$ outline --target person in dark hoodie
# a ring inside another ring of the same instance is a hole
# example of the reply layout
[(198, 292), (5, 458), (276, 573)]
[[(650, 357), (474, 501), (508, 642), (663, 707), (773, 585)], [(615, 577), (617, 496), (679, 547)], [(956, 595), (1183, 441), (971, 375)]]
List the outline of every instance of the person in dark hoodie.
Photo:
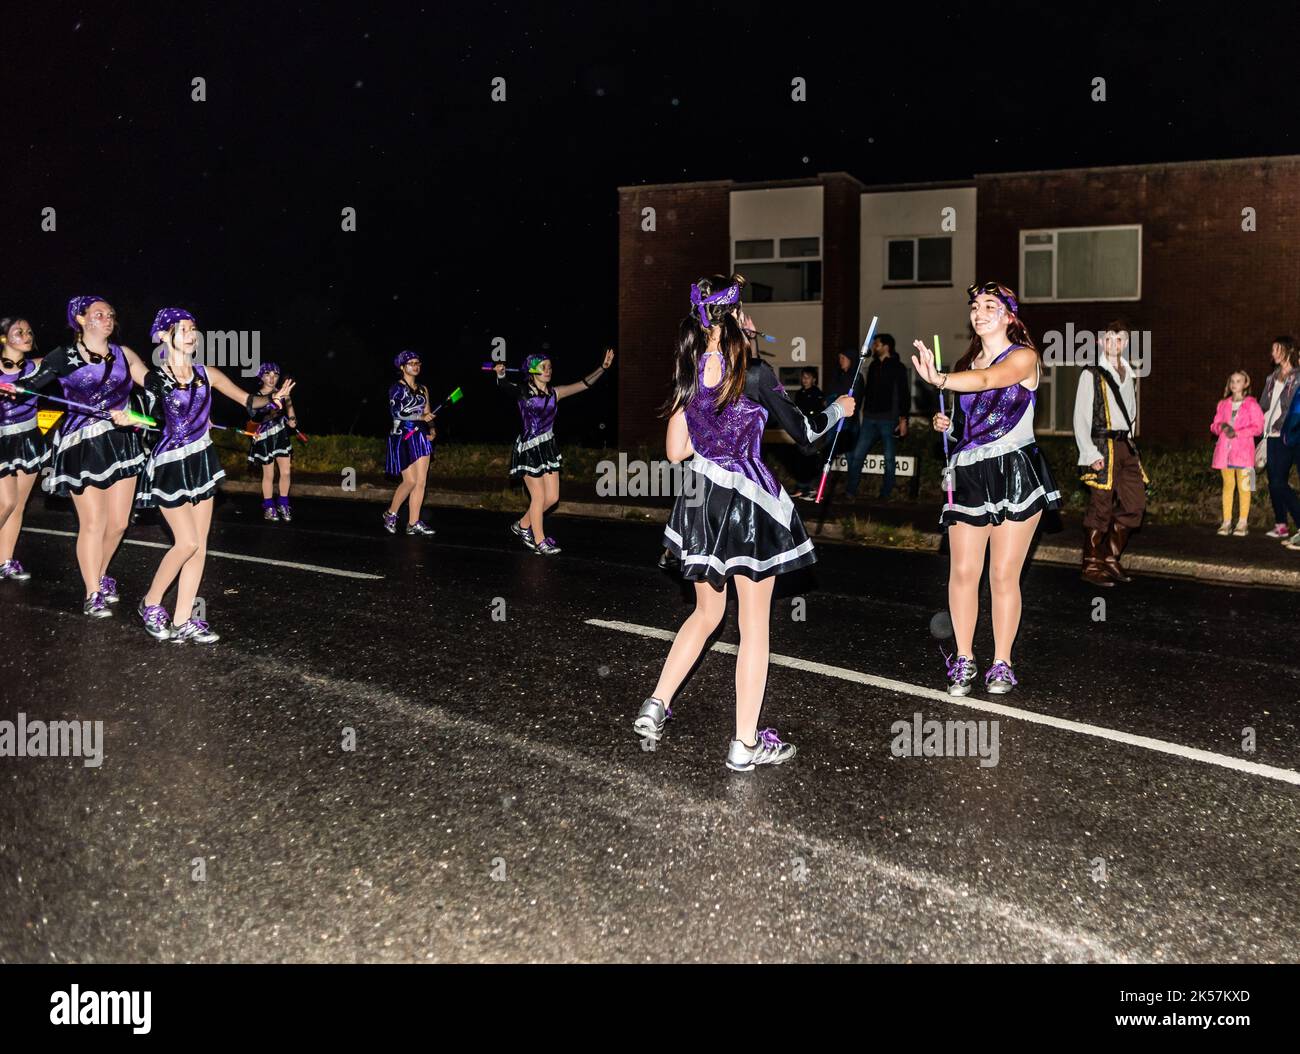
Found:
[[(826, 398), (816, 383), (817, 377), (816, 369), (805, 366), (801, 371), (800, 380), (800, 389), (794, 393), (793, 400), (802, 413), (809, 417), (823, 411), (826, 405)], [(821, 460), (818, 454), (808, 454), (798, 453), (796, 457), (796, 489), (791, 493), (791, 498), (814, 499), (817, 487), (817, 478)]]
[(880, 498), (885, 499), (890, 496), (895, 482), (895, 440), (906, 436), (911, 397), (908, 371), (895, 353), (895, 341), (891, 334), (883, 333), (876, 336), (871, 349), (874, 357), (865, 370), (861, 417), (856, 440), (848, 457), (848, 474), (844, 496), (851, 499), (856, 496), (865, 458), (879, 438), (882, 445), (885, 465)]

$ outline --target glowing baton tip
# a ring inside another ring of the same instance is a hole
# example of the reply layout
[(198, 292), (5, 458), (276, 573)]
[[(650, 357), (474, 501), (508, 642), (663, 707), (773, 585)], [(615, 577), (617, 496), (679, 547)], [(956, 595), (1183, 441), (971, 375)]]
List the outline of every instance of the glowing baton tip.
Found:
[(935, 364), (937, 368), (941, 368), (940, 339), (938, 333), (933, 336)]
[(463, 397), (463, 390), (459, 387), (451, 393), (448, 399), (449, 402), (453, 404), (460, 401)]
[(153, 418), (127, 409), (126, 413), (129, 420), (136, 424), (144, 425), (150, 427), (156, 427), (157, 423)]

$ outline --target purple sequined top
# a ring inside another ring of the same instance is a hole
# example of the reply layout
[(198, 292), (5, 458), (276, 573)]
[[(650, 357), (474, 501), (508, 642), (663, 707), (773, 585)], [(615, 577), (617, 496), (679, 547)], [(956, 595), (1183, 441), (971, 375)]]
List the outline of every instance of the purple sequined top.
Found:
[[(13, 398), (0, 398), (0, 427), (22, 424), (34, 418), (37, 412), (36, 396), (17, 396)], [(9, 374), (0, 370), (0, 382), (17, 385), (21, 385), (23, 380), (31, 375), (37, 368), (33, 360), (25, 358), (17, 373)]]
[[(1035, 393), (1018, 383), (1006, 387), (959, 395), (959, 399), (964, 418), (963, 437), (953, 452), (980, 447), (1003, 439), (1021, 420), (1028, 411), (1032, 422)], [(989, 365), (995, 365), (1020, 346), (1012, 344)]]
[(166, 368), (152, 368), (146, 375), (144, 387), (155, 397), (155, 416), (161, 417), (162, 436), (150, 455), (155, 461), (161, 454), (184, 447), (208, 437), (213, 388), (203, 366), (195, 361), (193, 365), (194, 376), (188, 385), (179, 385)]
[(724, 369), (717, 385), (707, 388), (704, 383), (705, 366), (710, 356), (701, 354), (697, 370), (698, 382), (697, 391), (685, 408), (686, 423), (695, 454), (724, 468), (741, 474), (775, 497), (780, 493), (780, 485), (761, 459), (761, 441), (768, 418), (768, 409), (745, 394), (718, 413), (715, 400), (719, 389), (726, 379), (726, 360), (718, 355)]
[[(133, 384), (125, 355), (118, 345), (109, 344), (112, 362), (87, 363), (74, 348), (60, 347), (43, 358), (40, 368), (29, 375), (27, 386), (39, 391), (57, 379), (64, 398), (93, 406), (104, 412), (126, 409)], [(59, 432), (65, 436), (104, 418), (69, 407)]]
[(536, 393), (530, 388), (525, 388), (520, 391), (517, 400), (523, 427), (522, 439), (526, 441), (552, 431), (557, 412), (558, 401), (554, 389), (549, 387), (545, 396)]

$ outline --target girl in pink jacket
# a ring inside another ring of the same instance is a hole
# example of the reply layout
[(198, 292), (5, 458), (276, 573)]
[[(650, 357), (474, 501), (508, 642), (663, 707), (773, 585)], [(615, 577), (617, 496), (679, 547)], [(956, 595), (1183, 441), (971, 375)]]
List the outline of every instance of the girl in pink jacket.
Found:
[[(1210, 431), (1218, 437), (1211, 466), (1221, 471), (1223, 481), (1222, 498), (1222, 523), (1217, 534), (1245, 536), (1254, 480), (1255, 440), (1262, 434), (1264, 421), (1262, 410), (1250, 393), (1251, 381), (1246, 371), (1236, 371), (1230, 375), (1223, 398), (1218, 404)], [(1239, 496), (1239, 517), (1234, 531), (1231, 517), (1234, 488)]]

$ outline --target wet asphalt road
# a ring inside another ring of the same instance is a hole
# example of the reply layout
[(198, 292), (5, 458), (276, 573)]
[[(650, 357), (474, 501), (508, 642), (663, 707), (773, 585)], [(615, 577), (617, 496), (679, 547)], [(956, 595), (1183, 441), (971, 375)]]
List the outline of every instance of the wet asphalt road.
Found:
[[(221, 501), (211, 550), (380, 576), (366, 579), (212, 556), (202, 590), (217, 646), (157, 644), (132, 614), (161, 550), (127, 543), (111, 568), (125, 597), (113, 620), (84, 619), (70, 536), (27, 532), (19, 545), (31, 582), (0, 582), (2, 718), (103, 720), (104, 764), (88, 769), (78, 759), (0, 758), (0, 960), (8, 962), (682, 960), (905, 961), (1296, 961), (1300, 955), (1300, 787), (1284, 780), (1003, 715), (996, 766), (966, 757), (892, 757), (894, 721), (998, 718), (925, 697), (774, 664), (763, 717), (802, 751), (785, 767), (735, 775), (722, 766), (734, 716), (733, 657), (711, 652), (684, 688), (660, 749), (645, 753), (629, 727), (667, 652), (664, 641), (589, 624), (589, 618), (673, 630), (690, 610), (686, 590), (656, 565), (659, 530), (648, 526), (555, 518), (548, 525), (566, 552), (546, 560), (520, 550), (500, 514), (432, 509), (435, 540), (384, 536), (373, 504), (298, 500), (294, 525), (263, 525), (254, 499)], [(1300, 770), (1300, 686), (1294, 641), (1296, 593), (1148, 578), (1106, 592), (1106, 620), (1096, 621), (1093, 594), (1069, 569), (1037, 566), (1027, 572), (1013, 707), (1287, 770)], [(945, 604), (946, 560), (936, 555), (821, 545), (815, 570), (781, 580), (772, 623), (772, 652), (929, 688), (941, 686), (942, 663), (929, 621)], [(26, 523), (45, 531), (73, 531), (72, 509), (35, 499)], [(993, 650), (986, 612), (975, 650), (986, 661)], [(160, 526), (138, 525), (129, 540), (163, 542)], [(736, 641), (734, 605), (719, 640)], [(1242, 752), (1244, 728), (1255, 729), (1256, 751)]]

